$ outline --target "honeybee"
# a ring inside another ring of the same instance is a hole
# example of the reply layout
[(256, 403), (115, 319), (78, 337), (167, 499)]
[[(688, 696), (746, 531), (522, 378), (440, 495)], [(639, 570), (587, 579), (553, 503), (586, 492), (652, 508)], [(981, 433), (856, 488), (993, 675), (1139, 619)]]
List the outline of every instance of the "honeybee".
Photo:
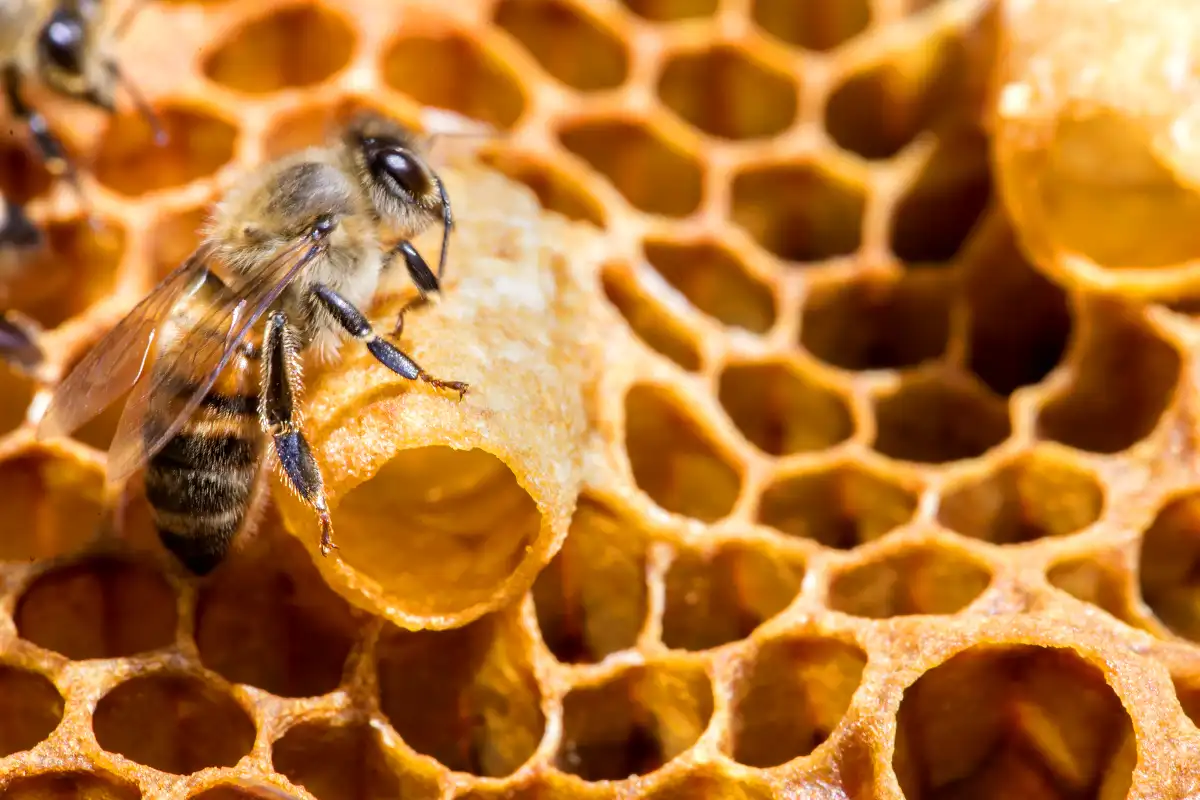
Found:
[[(438, 291), (454, 217), (443, 184), (422, 154), (417, 137), (406, 128), (372, 111), (351, 118), (328, 144), (287, 155), (242, 177), (217, 204), (198, 248), (91, 350), (59, 387), (40, 422), (39, 437), (67, 434), (132, 387), (108, 453), (109, 484), (120, 482), (143, 465), (146, 494), (161, 541), (193, 574), (206, 575), (222, 561), (247, 514), (254, 482), (268, 438), (283, 479), (320, 521), (322, 554), (335, 548), (321, 473), (297, 419), (302, 353), (331, 356), (347, 335), (363, 343), (378, 361), (401, 376), (465, 395), (468, 385), (433, 377), (392, 342), (376, 334), (360, 307), (373, 299), (381, 275), (402, 259), (421, 296)], [(442, 258), (436, 275), (408, 241), (440, 220), (443, 225)]]
[[(8, 202), (0, 195), (0, 278), (6, 277), (20, 268), (26, 260), (43, 242), (43, 236), (17, 203)], [(13, 366), (25, 371), (32, 370), (42, 362), (43, 355), (36, 341), (35, 325), (14, 311), (0, 312), (0, 357)]]
[(77, 172), (58, 137), (52, 132), (44, 116), (25, 100), (23, 81), (32, 74), (53, 91), (110, 112), (114, 112), (117, 88), (123, 86), (140, 113), (147, 119), (159, 144), (165, 143), (166, 135), (154, 112), (134, 84), (121, 69), (115, 56), (114, 46), (128, 29), (145, 0), (135, 0), (123, 16), (112, 22), (109, 13), (111, 0), (0, 0), (0, 70), (4, 95), (11, 113), (29, 129), (39, 156), (52, 172), (65, 175), (80, 193)]

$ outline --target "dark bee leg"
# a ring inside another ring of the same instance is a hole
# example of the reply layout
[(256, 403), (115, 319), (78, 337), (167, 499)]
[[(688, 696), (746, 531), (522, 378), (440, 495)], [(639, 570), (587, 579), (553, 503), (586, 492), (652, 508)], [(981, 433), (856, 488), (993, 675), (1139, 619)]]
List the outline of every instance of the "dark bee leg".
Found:
[(419, 295), (407, 303), (399, 311), (392, 335), (398, 337), (402, 334), (405, 316), (408, 311), (427, 302), (427, 293), (440, 292), (439, 278), (434, 274), (418, 251), (407, 241), (402, 241), (390, 251), (385, 261), (385, 269), (391, 266), (397, 257), (402, 257), (409, 275), (418, 289)]
[(299, 366), (297, 338), (284, 313), (278, 310), (269, 317), (262, 349), (265, 357), (260, 361), (262, 396), (260, 411), (260, 425), (272, 438), (274, 449), (286, 480), (301, 500), (316, 511), (321, 527), (320, 549), (324, 556), (337, 547), (332, 540), (332, 526), (319, 467), (304, 436), (295, 421), (295, 399), (299, 389)]
[(363, 342), (375, 358), (395, 373), (411, 380), (420, 380), (437, 387), (457, 391), (461, 400), (469, 388), (465, 382), (439, 380), (428, 373), (400, 349), (375, 333), (366, 316), (349, 301), (333, 290), (322, 284), (313, 284), (312, 294), (325, 310), (329, 312), (346, 332)]
[(47, 121), (43, 115), (27, 103), (22, 95), (21, 88), (22, 76), (16, 65), (10, 64), (3, 69), (3, 88), (7, 104), (14, 117), (24, 123), (30, 131), (36, 146), (43, 161), (52, 172), (64, 174), (72, 184), (77, 194), (84, 200), (82, 189), (74, 166), (67, 155), (62, 143), (50, 129)]

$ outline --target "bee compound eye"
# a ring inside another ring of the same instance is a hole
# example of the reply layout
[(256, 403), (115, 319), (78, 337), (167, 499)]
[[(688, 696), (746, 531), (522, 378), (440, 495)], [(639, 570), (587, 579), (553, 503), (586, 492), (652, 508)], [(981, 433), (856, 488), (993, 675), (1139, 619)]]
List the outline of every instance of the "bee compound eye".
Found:
[(375, 156), (376, 169), (384, 173), (395, 182), (400, 188), (411, 196), (416, 197), (423, 196), (428, 190), (428, 180), (423, 170), (412, 156), (401, 150), (390, 149), (379, 151)]
[(66, 71), (77, 72), (81, 70), (79, 54), (83, 44), (84, 34), (81, 20), (67, 14), (59, 13), (54, 15), (43, 30), (40, 43), (43, 54), (54, 66)]

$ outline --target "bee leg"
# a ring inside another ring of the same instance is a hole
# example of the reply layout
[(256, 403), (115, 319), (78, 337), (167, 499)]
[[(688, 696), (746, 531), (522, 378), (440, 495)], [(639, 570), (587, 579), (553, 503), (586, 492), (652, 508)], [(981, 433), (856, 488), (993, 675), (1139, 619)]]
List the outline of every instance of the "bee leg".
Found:
[(390, 342), (377, 335), (364, 314), (349, 301), (330, 288), (322, 284), (313, 284), (312, 292), (317, 301), (338, 323), (348, 333), (364, 343), (375, 358), (395, 373), (411, 380), (421, 380), (436, 387), (448, 389), (458, 392), (460, 401), (469, 389), (468, 384), (456, 381), (445, 381), (429, 374), (406, 354)]
[(259, 409), (261, 426), (272, 438), (274, 449), (286, 481), (299, 498), (316, 512), (321, 526), (320, 550), (326, 556), (337, 547), (332, 540), (332, 526), (320, 470), (304, 435), (299, 426), (295, 411), (296, 397), (300, 388), (300, 374), (297, 337), (283, 312), (275, 311), (269, 318), (264, 336), (262, 350), (265, 357), (260, 361), (260, 375), (262, 398)]
[(50, 129), (45, 117), (25, 101), (21, 89), (22, 75), (16, 64), (9, 64), (3, 70), (3, 89), (6, 101), (13, 116), (25, 124), (30, 131), (35, 145), (42, 160), (52, 172), (65, 175), (83, 202), (85, 200), (75, 167), (69, 158), (60, 140)]
[(401, 241), (389, 253), (385, 262), (385, 269), (393, 264), (397, 257), (403, 258), (408, 274), (418, 288), (419, 294), (403, 306), (397, 316), (392, 335), (398, 337), (402, 334), (405, 314), (410, 310), (426, 303), (428, 293), (440, 292), (440, 283), (438, 277), (434, 274), (418, 251), (407, 241)]

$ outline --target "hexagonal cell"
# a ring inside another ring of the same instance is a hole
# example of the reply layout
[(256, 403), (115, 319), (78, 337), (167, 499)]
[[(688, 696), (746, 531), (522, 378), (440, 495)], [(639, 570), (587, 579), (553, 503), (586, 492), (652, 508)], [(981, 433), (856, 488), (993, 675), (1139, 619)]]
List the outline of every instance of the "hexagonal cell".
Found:
[(572, 689), (564, 698), (562, 742), (555, 761), (558, 769), (590, 781), (620, 780), (653, 772), (693, 746), (707, 727), (714, 709), (713, 689), (702, 665), (672, 661), (628, 668), (600, 684)]
[(251, 750), (256, 733), (253, 721), (243, 708), (221, 689), (194, 677), (166, 672), (135, 677), (118, 685), (100, 699), (93, 714), (93, 728), (97, 741), (102, 748), (163, 772), (189, 774), (210, 767), (232, 767)]
[(584, 495), (577, 507), (566, 541), (557, 555), (539, 575), (533, 587), (533, 596), (540, 630), (547, 647), (561, 663), (588, 663), (600, 661), (609, 654), (634, 647), (648, 615), (648, 595), (646, 583), (646, 535), (635, 519), (622, 518), (601, 504)]
[(202, 587), (197, 603), (195, 637), (202, 663), (232, 682), (249, 684), (281, 697), (312, 697), (332, 691), (340, 684), (344, 665), (359, 629), (358, 619), (346, 601), (326, 585), (300, 544), (290, 537), (272, 535), (269, 548), (248, 557), (232, 560)]
[(1200, 493), (1192, 492), (1177, 497), (1160, 509), (1153, 523), (1142, 538), (1138, 576), (1142, 598), (1162, 623), (1178, 636), (1200, 642), (1200, 551)]
[(558, 138), (563, 145), (601, 174), (639, 211), (670, 217), (686, 217), (698, 209), (702, 200), (703, 182), (703, 165), (694, 155), (669, 142), (656, 130), (640, 122), (619, 120), (593, 119), (569, 123), (558, 130)]
[(870, 22), (870, 3), (866, 0), (808, 0), (802, 3), (791, 0), (755, 0), (752, 15), (758, 26), (768, 33), (784, 42), (817, 52), (829, 51), (865, 30)]
[(781, 164), (752, 166), (735, 175), (732, 185), (732, 220), (747, 231), (762, 247), (785, 261), (814, 262), (852, 254), (862, 243), (865, 196), (863, 187), (853, 185), (815, 164)]
[(716, 767), (705, 767), (701, 766), (677, 776), (674, 780), (651, 791), (643, 796), (647, 800), (773, 800), (775, 795), (767, 781), (749, 776), (731, 777)]
[(934, 39), (921, 41), (907, 51), (899, 51), (888, 59), (865, 70), (854, 73), (830, 94), (825, 110), (825, 127), (831, 137), (840, 147), (868, 159), (886, 159), (895, 156), (925, 130), (946, 127), (965, 118), (971, 97), (966, 94), (971, 82), (972, 63), (961, 40), (935, 34)]
[(717, 647), (746, 638), (761, 624), (784, 610), (799, 593), (804, 574), (804, 566), (792, 559), (770, 551), (765, 544), (729, 543), (707, 552), (686, 548), (678, 549), (667, 573), (665, 581), (665, 603), (662, 622), (662, 642), (670, 648), (698, 651)]
[(1150, 434), (1170, 402), (1179, 377), (1181, 365), (1179, 354), (1149, 326), (1140, 307), (1113, 299), (1091, 298), (1084, 312), (1093, 316), (1088, 324), (1080, 324), (1081, 350), (1069, 385), (1046, 402), (1038, 416), (1037, 431), (1039, 436), (1079, 449), (1106, 454), (1117, 453), (1130, 447)]
[(975, 229), (990, 201), (992, 188), (987, 139), (980, 131), (968, 131), (952, 136), (944, 136), (915, 181), (903, 194), (891, 217), (889, 227), (891, 249), (898, 258), (909, 264), (940, 264), (954, 259)]
[(897, 274), (870, 275), (848, 280), (827, 281), (816, 284), (805, 299), (800, 330), (800, 344), (816, 357), (831, 365), (848, 370), (903, 369), (936, 359), (945, 353), (950, 337), (950, 313), (956, 287), (954, 276), (944, 270), (914, 269)]
[(212, 175), (232, 159), (239, 131), (234, 123), (214, 113), (211, 108), (176, 104), (158, 110), (162, 125), (169, 138), (164, 147), (154, 144), (152, 130), (143, 115), (130, 112), (111, 116), (97, 146), (93, 171), (97, 179), (107, 187), (123, 195), (133, 197), (187, 184)]
[(691, 336), (669, 312), (642, 290), (629, 272), (609, 264), (602, 270), (601, 279), (604, 295), (623, 317), (637, 336), (649, 347), (677, 364), (683, 369), (693, 372), (699, 370), (702, 364), (698, 345)]
[(1067, 559), (1053, 565), (1047, 572), (1047, 580), (1054, 587), (1066, 592), (1077, 599), (1095, 606), (1131, 626), (1141, 627), (1136, 621), (1134, 609), (1136, 601), (1131, 590), (1129, 572), (1119, 559), (1110, 554), (1090, 554), (1083, 557)]
[(343, 17), (325, 5), (301, 3), (278, 8), (243, 23), (225, 37), (218, 47), (204, 57), (201, 68), (206, 78), (230, 89), (252, 95), (268, 94), (291, 88), (311, 87), (331, 78), (349, 63), (356, 45), (354, 30)]
[(643, 251), (648, 264), (700, 311), (726, 325), (742, 328), (753, 333), (765, 333), (773, 326), (776, 316), (776, 305), (773, 290), (749, 273), (736, 253), (715, 242), (684, 242), (651, 239), (643, 242)]
[(96, 217), (94, 230), (85, 218), (78, 218), (53, 221), (43, 225), (44, 243), (42, 247), (29, 253), (18, 265), (17, 271), (5, 280), (5, 304), (22, 312), (48, 330), (80, 314), (93, 304), (109, 295), (114, 285), (126, 244), (126, 231), (117, 221)]
[(0, 435), (6, 434), (21, 426), (24, 422), (35, 392), (34, 381), (27, 375), (10, 366), (7, 362), (0, 362)]
[(904, 692), (899, 710), (893, 766), (906, 797), (934, 800), (962, 797), (1124, 797), (1129, 789), (1137, 755), (1130, 718), (1100, 671), (1070, 650), (1029, 646), (975, 646), (955, 656), (923, 675)]
[(591, 194), (587, 186), (562, 170), (529, 154), (506, 152), (500, 155), (489, 153), (480, 154), (482, 161), (510, 178), (523, 184), (532, 190), (543, 208), (561, 214), (569, 219), (588, 222), (602, 229), (607, 225), (607, 213), (602, 203)]
[(621, 0), (622, 4), (635, 14), (647, 20), (658, 22), (664, 22), (710, 16), (717, 12), (718, 0)]
[(854, 464), (848, 463), (835, 467), (786, 476), (775, 481), (763, 492), (759, 502), (758, 521), (791, 536), (810, 539), (829, 547), (848, 549), (879, 538), (911, 520), (917, 506), (917, 492), (889, 478)]
[(954, 614), (966, 607), (985, 591), (991, 580), (991, 571), (987, 566), (976, 561), (963, 551), (929, 543), (877, 557), (837, 573), (831, 581), (828, 592), (828, 606), (834, 610), (860, 617), (879, 619), (912, 615), (943, 615)]
[(372, 798), (437, 798), (439, 794), (436, 777), (424, 776), (402, 767), (381, 743), (379, 730), (367, 724), (332, 725), (320, 722), (296, 725), (274, 744), (272, 755), (274, 769), (288, 778), (293, 784), (303, 787), (319, 800), (368, 800)]
[(583, 91), (595, 91), (615, 88), (625, 82), (629, 66), (629, 57), (624, 44), (616, 34), (592, 15), (563, 0), (502, 0), (493, 12), (493, 21), (520, 42), (547, 72), (570, 87)]
[(899, 387), (875, 397), (877, 432), (873, 447), (878, 453), (900, 460), (936, 464), (978, 457), (1007, 439), (1012, 433), (1006, 403), (987, 395), (972, 383), (953, 379), (949, 375), (931, 374), (904, 380)]
[(726, 412), (744, 436), (758, 448), (769, 455), (781, 456), (827, 449), (847, 440), (853, 434), (854, 424), (847, 399), (838, 392), (807, 377), (793, 361), (730, 363), (718, 376), (718, 398)]
[(718, 449), (700, 424), (685, 409), (686, 405), (668, 390), (647, 384), (638, 384), (630, 388), (625, 399), (625, 445), (635, 481), (640, 489), (665, 510), (710, 523), (726, 516), (732, 509), (740, 492), (742, 479), (739, 472)]
[(690, 124), (713, 136), (736, 140), (769, 137), (780, 133), (792, 126), (797, 114), (799, 89), (793, 76), (779, 72), (759, 60), (749, 51), (729, 45), (718, 45), (706, 50), (678, 53), (668, 58), (660, 74), (657, 91), (663, 103)]
[(76, 552), (92, 541), (104, 519), (102, 475), (68, 460), (38, 453), (31, 453), (3, 462), (0, 466), (0, 506), (5, 510), (6, 534), (0, 538), (0, 561), (30, 561), (55, 558)]
[(381, 75), (388, 86), (406, 94), (422, 104), (454, 111), (504, 129), (511, 128), (524, 113), (526, 100), (522, 82), (503, 61), (481, 47), (473, 37), (458, 32), (449, 31), (433, 35), (402, 36), (387, 46), (383, 56)]
[(731, 755), (740, 764), (761, 768), (774, 767), (810, 753), (830, 736), (849, 707), (852, 696), (859, 686), (867, 657), (858, 647), (834, 640), (785, 638), (773, 640), (765, 644), (739, 678), (733, 701)]
[(8, 800), (44, 800), (74, 798), (81, 800), (141, 800), (142, 794), (136, 785), (123, 778), (101, 770), (90, 769), (86, 772), (80, 771), (53, 772), (17, 778), (5, 788), (4, 797)]
[(1031, 266), (1020, 250), (1011, 227), (1006, 222), (985, 228), (986, 243), (972, 250), (973, 257), (965, 264), (960, 276), (968, 312), (967, 367), (994, 392), (1006, 397), (1018, 388), (1039, 383), (1059, 364), (1066, 350), (1073, 324), (1065, 292)]
[(1087, 527), (1100, 517), (1104, 503), (1104, 488), (1097, 477), (1061, 456), (1045, 450), (1034, 450), (991, 471), (986, 475), (946, 489), (937, 516), (942, 524), (964, 535), (998, 544), (1024, 543), (1046, 537), (1065, 536)]
[(201, 231), (210, 216), (210, 207), (206, 204), (168, 213), (158, 217), (150, 233), (151, 258), (156, 278), (162, 279), (179, 266), (191, 255), (202, 239)]
[(404, 741), (417, 752), (432, 757), (451, 770), (489, 777), (504, 777), (518, 770), (534, 753), (543, 736), (545, 721), (540, 705), (540, 691), (530, 663), (529, 643), (515, 617), (491, 615), (455, 630), (410, 632), (389, 626), (376, 645), (381, 709)]
[(153, 565), (115, 557), (95, 557), (44, 573), (20, 596), (14, 614), (18, 634), (26, 640), (75, 660), (125, 657), (169, 646), (174, 643), (177, 618), (175, 595), (162, 573)]
[(64, 703), (62, 696), (50, 681), (41, 674), (6, 665), (0, 665), (0, 758), (31, 749), (51, 735), (63, 717)]

